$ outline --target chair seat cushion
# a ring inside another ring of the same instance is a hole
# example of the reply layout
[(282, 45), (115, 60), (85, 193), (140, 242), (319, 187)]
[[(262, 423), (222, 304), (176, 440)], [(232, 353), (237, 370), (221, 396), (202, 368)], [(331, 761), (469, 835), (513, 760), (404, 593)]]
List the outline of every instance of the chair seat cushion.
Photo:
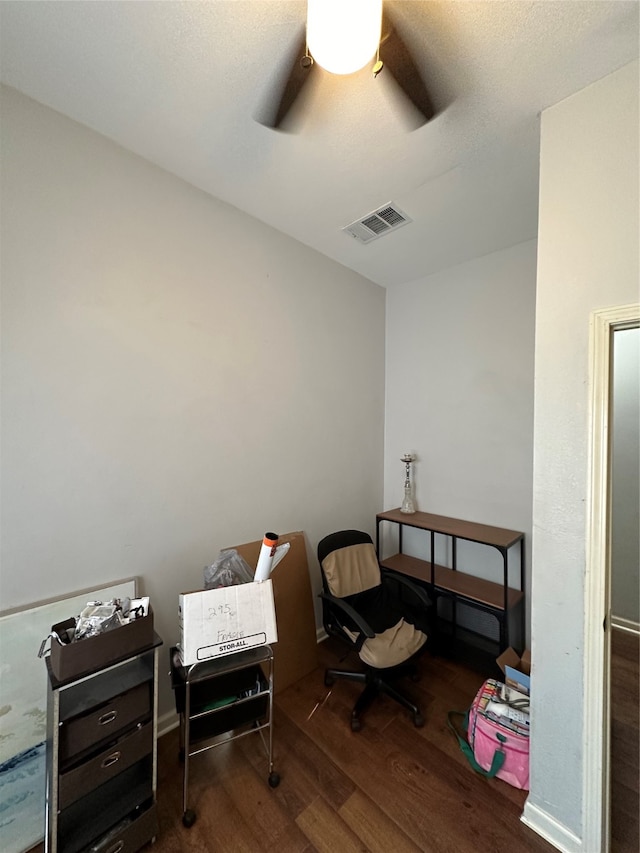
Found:
[(405, 662), (422, 647), (427, 640), (427, 636), (412, 625), (400, 619), (395, 625), (372, 638), (366, 639), (361, 648), (359, 654), (362, 661), (368, 665), (378, 669), (383, 669), (395, 666)]

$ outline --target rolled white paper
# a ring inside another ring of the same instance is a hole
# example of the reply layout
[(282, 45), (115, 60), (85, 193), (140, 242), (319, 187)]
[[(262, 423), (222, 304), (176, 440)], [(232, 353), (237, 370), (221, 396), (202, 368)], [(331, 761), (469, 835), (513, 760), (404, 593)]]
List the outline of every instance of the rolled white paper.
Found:
[(254, 576), (254, 582), (261, 582), (268, 579), (272, 568), (273, 559), (275, 554), (278, 540), (278, 535), (271, 532), (266, 532), (264, 536)]
[(271, 573), (273, 572), (281, 560), (285, 557), (288, 552), (290, 548), (290, 543), (284, 543), (276, 548), (271, 567)]

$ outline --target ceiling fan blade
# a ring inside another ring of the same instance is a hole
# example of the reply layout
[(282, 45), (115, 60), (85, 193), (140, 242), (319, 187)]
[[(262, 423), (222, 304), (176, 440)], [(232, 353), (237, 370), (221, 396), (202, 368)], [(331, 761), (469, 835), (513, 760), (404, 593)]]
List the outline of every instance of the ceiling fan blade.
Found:
[(380, 56), (385, 68), (389, 71), (405, 94), (424, 117), (425, 121), (429, 121), (435, 114), (431, 99), (421, 76), (406, 45), (394, 27), (387, 10), (383, 13), (382, 36), (380, 46)]
[(313, 65), (313, 61), (306, 51), (306, 33), (303, 29), (302, 37), (297, 43), (290, 68), (285, 79), (277, 82), (271, 101), (264, 111), (262, 117), (258, 120), (265, 126), (276, 129), (280, 127), (296, 99), (299, 95), (305, 83), (309, 78)]

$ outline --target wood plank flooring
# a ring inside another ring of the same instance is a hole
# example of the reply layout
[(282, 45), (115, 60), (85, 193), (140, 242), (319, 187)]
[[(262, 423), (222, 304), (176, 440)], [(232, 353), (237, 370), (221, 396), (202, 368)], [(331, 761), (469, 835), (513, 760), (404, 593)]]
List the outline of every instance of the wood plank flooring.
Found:
[(639, 681), (640, 636), (613, 628), (611, 637), (611, 853), (637, 853), (640, 848), (639, 820), (640, 808), (640, 732), (639, 709), (640, 698)]
[(364, 853), (469, 853), (484, 850), (494, 853), (549, 853), (554, 849), (519, 821), (527, 794), (499, 780), (487, 780), (472, 772), (447, 724), (447, 711), (467, 709), (484, 677), (465, 666), (426, 654), (420, 662), (421, 676), (419, 683), (407, 682), (407, 689), (420, 701), (426, 725), (416, 730), (407, 712), (387, 697), (381, 697), (365, 715), (360, 733), (350, 732), (350, 712), (361, 686), (341, 680), (329, 690), (323, 682), (324, 666), (338, 663), (343, 649), (330, 639), (319, 646), (320, 668), (276, 696), (274, 722), (274, 764), (282, 779), (278, 789), (269, 789), (267, 759), (258, 733), (191, 758), (189, 804), (198, 816), (190, 830), (182, 826), (182, 767), (178, 757), (177, 730), (160, 739), (158, 796), (160, 830), (153, 853), (321, 853)]

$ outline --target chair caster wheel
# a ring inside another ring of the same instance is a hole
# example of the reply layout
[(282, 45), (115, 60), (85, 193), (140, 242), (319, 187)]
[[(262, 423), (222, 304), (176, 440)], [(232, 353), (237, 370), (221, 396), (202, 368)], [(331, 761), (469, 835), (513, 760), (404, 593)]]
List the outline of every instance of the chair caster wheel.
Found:
[(276, 788), (280, 783), (280, 775), (274, 771), (270, 773), (268, 779), (268, 783), (271, 788)]
[(423, 716), (419, 713), (414, 715), (413, 721), (416, 728), (420, 728), (424, 726), (425, 722), (425, 720)]
[(324, 681), (324, 685), (327, 687), (332, 687), (335, 682), (335, 678), (329, 674), (325, 672)]
[(357, 732), (361, 730), (362, 726), (361, 722), (358, 718), (354, 717), (351, 720), (351, 729), (353, 732)]
[(188, 808), (183, 814), (182, 821), (183, 825), (187, 828), (191, 828), (195, 822), (196, 818), (196, 815), (194, 811)]

